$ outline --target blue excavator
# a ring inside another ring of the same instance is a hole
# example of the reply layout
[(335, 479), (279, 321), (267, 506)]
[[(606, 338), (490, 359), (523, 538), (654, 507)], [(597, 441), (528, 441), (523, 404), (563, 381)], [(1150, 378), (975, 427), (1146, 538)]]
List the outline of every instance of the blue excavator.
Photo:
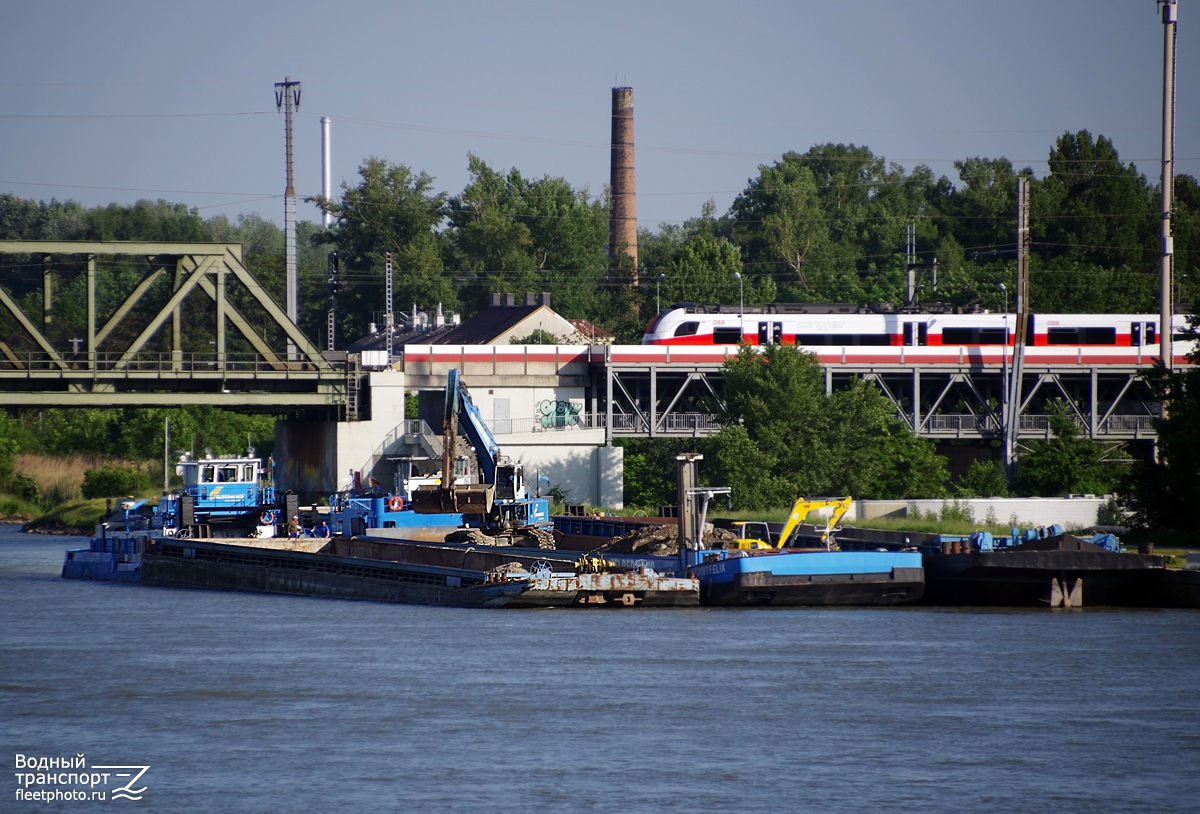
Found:
[[(443, 474), (440, 483), (419, 486), (412, 494), (414, 512), (424, 514), (459, 512), (467, 518), (473, 515), (480, 517), (480, 526), (457, 533), (462, 539), (447, 540), (477, 544), (533, 547), (551, 549), (555, 547), (547, 500), (531, 497), (525, 483), (522, 465), (504, 456), (461, 380), (460, 371), (452, 368), (448, 373), (444, 402), (442, 436)], [(454, 473), (455, 450), (462, 432), (478, 463), (478, 483), (457, 483), (445, 473)]]

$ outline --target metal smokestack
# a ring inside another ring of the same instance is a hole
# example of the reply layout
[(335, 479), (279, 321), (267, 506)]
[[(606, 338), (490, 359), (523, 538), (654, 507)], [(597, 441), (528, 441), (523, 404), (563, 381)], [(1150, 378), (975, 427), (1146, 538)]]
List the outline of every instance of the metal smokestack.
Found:
[(613, 87), (612, 92), (612, 126), (610, 184), (612, 199), (612, 208), (610, 220), (610, 263), (614, 269), (621, 263), (627, 263), (631, 271), (631, 283), (636, 286), (638, 282), (636, 191), (635, 178), (633, 110), (633, 92), (631, 87)]
[[(332, 190), (331, 184), (330, 131), (331, 118), (326, 116), (321, 117), (322, 137), (322, 196), (327, 200), (331, 200)], [(326, 211), (323, 215), (323, 227), (330, 228), (332, 221), (332, 216)]]

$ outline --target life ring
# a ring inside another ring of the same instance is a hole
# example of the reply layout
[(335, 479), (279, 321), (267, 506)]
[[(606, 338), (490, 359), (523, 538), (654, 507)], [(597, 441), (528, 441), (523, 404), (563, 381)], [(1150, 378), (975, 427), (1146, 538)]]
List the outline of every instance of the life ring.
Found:
[(260, 517), (260, 525), (269, 525), (273, 524), (273, 517), (270, 511), (264, 511)]
[(387, 508), (390, 511), (399, 511), (403, 509), (404, 503), (403, 498), (394, 494), (388, 499)]

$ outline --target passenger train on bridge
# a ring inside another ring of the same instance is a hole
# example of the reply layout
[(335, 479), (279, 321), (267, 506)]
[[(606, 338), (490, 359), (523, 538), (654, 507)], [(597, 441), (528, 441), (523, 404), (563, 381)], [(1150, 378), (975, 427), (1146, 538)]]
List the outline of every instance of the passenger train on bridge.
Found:
[[(1018, 322), (1016, 315), (992, 313), (955, 313), (952, 308), (897, 309), (889, 305), (862, 306), (853, 304), (777, 304), (739, 309), (735, 306), (705, 306), (679, 302), (657, 316), (646, 329), (642, 345), (695, 346), (791, 344), (826, 350), (864, 346), (893, 347), (952, 347), (1013, 346)], [(1031, 314), (1025, 344), (1034, 347), (1052, 347), (1065, 351), (1075, 348), (1135, 348), (1148, 357), (1158, 354), (1160, 316), (1147, 314)], [(1187, 318), (1177, 313), (1173, 320), (1173, 338), (1182, 341), (1172, 355), (1181, 355), (1191, 349), (1191, 341), (1183, 342)]]

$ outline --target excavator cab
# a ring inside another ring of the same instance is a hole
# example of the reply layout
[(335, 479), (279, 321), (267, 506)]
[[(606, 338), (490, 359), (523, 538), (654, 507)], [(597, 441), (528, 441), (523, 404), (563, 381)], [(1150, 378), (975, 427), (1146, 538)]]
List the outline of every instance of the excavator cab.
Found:
[(760, 521), (739, 521), (734, 523), (738, 534), (737, 538), (726, 543), (724, 547), (728, 549), (750, 550), (759, 549), (773, 549), (769, 529), (766, 522)]

